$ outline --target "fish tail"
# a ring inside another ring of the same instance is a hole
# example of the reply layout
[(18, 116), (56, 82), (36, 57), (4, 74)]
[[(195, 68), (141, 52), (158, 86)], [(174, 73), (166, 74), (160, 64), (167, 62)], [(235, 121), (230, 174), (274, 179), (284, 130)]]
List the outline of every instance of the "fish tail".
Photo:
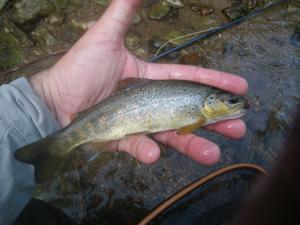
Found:
[(43, 182), (53, 177), (56, 170), (59, 166), (66, 158), (68, 154), (67, 150), (67, 146), (60, 142), (56, 134), (52, 135), (33, 143), (20, 148), (14, 154), (15, 159), (25, 163), (33, 164), (35, 169), (35, 179), (37, 183)]

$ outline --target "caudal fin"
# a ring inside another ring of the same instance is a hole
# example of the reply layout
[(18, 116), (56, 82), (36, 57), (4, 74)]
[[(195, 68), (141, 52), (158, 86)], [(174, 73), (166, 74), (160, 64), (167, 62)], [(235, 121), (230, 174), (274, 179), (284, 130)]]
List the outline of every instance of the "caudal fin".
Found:
[(25, 146), (19, 149), (14, 153), (14, 157), (18, 160), (25, 163), (33, 164), (35, 168), (35, 179), (37, 183), (43, 182), (53, 177), (57, 169), (62, 163), (67, 156), (66, 151), (66, 147), (59, 143), (56, 135), (52, 135), (48, 137), (33, 143)]

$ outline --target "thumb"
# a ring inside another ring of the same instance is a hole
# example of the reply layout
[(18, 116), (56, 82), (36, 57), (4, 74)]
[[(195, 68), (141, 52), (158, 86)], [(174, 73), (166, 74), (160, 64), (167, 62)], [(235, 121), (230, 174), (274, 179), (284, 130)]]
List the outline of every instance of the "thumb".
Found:
[(112, 41), (118, 41), (114, 38), (124, 39), (123, 38), (128, 28), (135, 13), (135, 12), (139, 5), (141, 0), (113, 0), (102, 16), (98, 21), (92, 28), (95, 32), (101, 30), (101, 33), (106, 33), (111, 35), (114, 40)]

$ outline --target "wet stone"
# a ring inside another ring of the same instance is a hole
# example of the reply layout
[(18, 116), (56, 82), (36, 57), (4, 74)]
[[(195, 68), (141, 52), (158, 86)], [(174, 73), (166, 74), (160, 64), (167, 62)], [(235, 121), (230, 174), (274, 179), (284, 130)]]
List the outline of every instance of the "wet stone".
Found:
[(203, 16), (207, 16), (210, 15), (214, 13), (214, 8), (208, 5), (204, 5), (197, 3), (190, 3), (189, 7), (190, 9), (191, 10)]
[(244, 11), (247, 13), (253, 10), (255, 10), (259, 8), (264, 7), (266, 3), (265, 0), (242, 0), (241, 2), (243, 6)]
[(230, 7), (229, 7), (222, 10), (222, 11), (226, 17), (228, 17), (230, 21), (233, 21), (245, 15), (245, 14), (242, 9), (242, 6), (240, 5), (235, 5)]
[(41, 46), (44, 46), (49, 47), (54, 46), (57, 42), (56, 38), (55, 38), (47, 28), (43, 26), (40, 26), (32, 32), (32, 37), (37, 44)]
[(151, 19), (156, 20), (160, 20), (164, 18), (169, 13), (171, 8), (170, 5), (165, 2), (159, 2), (154, 4), (153, 4), (150, 9), (148, 13), (148, 17)]
[(8, 1), (9, 0), (0, 0), (0, 11)]
[(29, 38), (26, 33), (25, 33), (21, 30), (10, 20), (6, 18), (1, 18), (0, 25), (0, 31), (4, 31), (13, 35), (18, 41), (22, 46), (23, 47), (31, 47), (33, 44)]
[(0, 32), (0, 69), (7, 69), (11, 68), (16, 65), (21, 63), (24, 58), (23, 52), (21, 50), (21, 46), (15, 36), (9, 33), (4, 32)]
[(291, 41), (289, 41), (291, 45), (297, 48), (300, 48), (300, 27), (296, 27), (294, 33), (291, 35), (290, 40)]
[(14, 21), (20, 24), (23, 24), (27, 22), (34, 21), (49, 16), (55, 9), (54, 5), (50, 3), (46, 0), (18, 0), (14, 5), (14, 13), (13, 11), (14, 17)]
[(231, 5), (231, 6), (224, 9), (223, 8), (223, 13), (232, 21), (237, 19), (248, 14), (252, 11), (265, 6), (266, 4), (267, 3), (263, 0), (240, 0), (238, 1), (234, 1)]
[(171, 6), (175, 8), (183, 8), (184, 6), (184, 4), (179, 0), (165, 0), (166, 4), (167, 3)]
[(146, 50), (142, 48), (140, 48), (136, 49), (133, 53), (134, 55), (141, 59), (145, 59), (149, 57), (149, 56)]
[(200, 15), (205, 16), (206, 16), (210, 15), (214, 13), (214, 8), (213, 8), (209, 6), (204, 6), (200, 8), (199, 11)]
[(133, 17), (131, 23), (131, 25), (135, 26), (136, 25), (140, 23), (142, 19), (140, 15), (136, 13)]
[(97, 21), (76, 21), (74, 18), (73, 20), (72, 18), (71, 23), (74, 27), (75, 28), (79, 28), (81, 30), (86, 30), (92, 27), (96, 22)]
[(63, 24), (64, 22), (64, 15), (56, 13), (54, 14), (53, 14), (48, 17), (47, 17), (46, 21), (50, 23), (50, 24), (59, 25)]
[(125, 45), (129, 50), (133, 50), (136, 49), (140, 47), (140, 38), (135, 34), (131, 32), (128, 32), (125, 37)]

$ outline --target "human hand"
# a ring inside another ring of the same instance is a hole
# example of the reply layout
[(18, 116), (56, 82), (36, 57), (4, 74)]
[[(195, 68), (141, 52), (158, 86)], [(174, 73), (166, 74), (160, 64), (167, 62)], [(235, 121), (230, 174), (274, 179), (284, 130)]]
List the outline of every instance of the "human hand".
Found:
[[(119, 81), (131, 77), (154, 79), (181, 79), (194, 81), (220, 88), (238, 94), (244, 94), (247, 89), (247, 82), (242, 78), (232, 75), (212, 70), (191, 66), (147, 63), (130, 54), (124, 45), (124, 37), (140, 0), (114, 0), (102, 16), (58, 62), (51, 68), (36, 75), (31, 78), (31, 84), (38, 94), (42, 98), (61, 125), (65, 126), (70, 123), (72, 115), (85, 110), (107, 97), (114, 91)], [(178, 136), (174, 130), (153, 135), (154, 139), (183, 153), (200, 163), (208, 165), (217, 162), (220, 156), (220, 149), (215, 143), (192, 134)], [(128, 152), (142, 162), (147, 163), (154, 163), (160, 157), (160, 150), (156, 142), (148, 137), (142, 135), (136, 137), (115, 141), (109, 144), (110, 149)], [(242, 120), (238, 119), (215, 124), (206, 128), (232, 138), (240, 138), (245, 134), (246, 126)]]

